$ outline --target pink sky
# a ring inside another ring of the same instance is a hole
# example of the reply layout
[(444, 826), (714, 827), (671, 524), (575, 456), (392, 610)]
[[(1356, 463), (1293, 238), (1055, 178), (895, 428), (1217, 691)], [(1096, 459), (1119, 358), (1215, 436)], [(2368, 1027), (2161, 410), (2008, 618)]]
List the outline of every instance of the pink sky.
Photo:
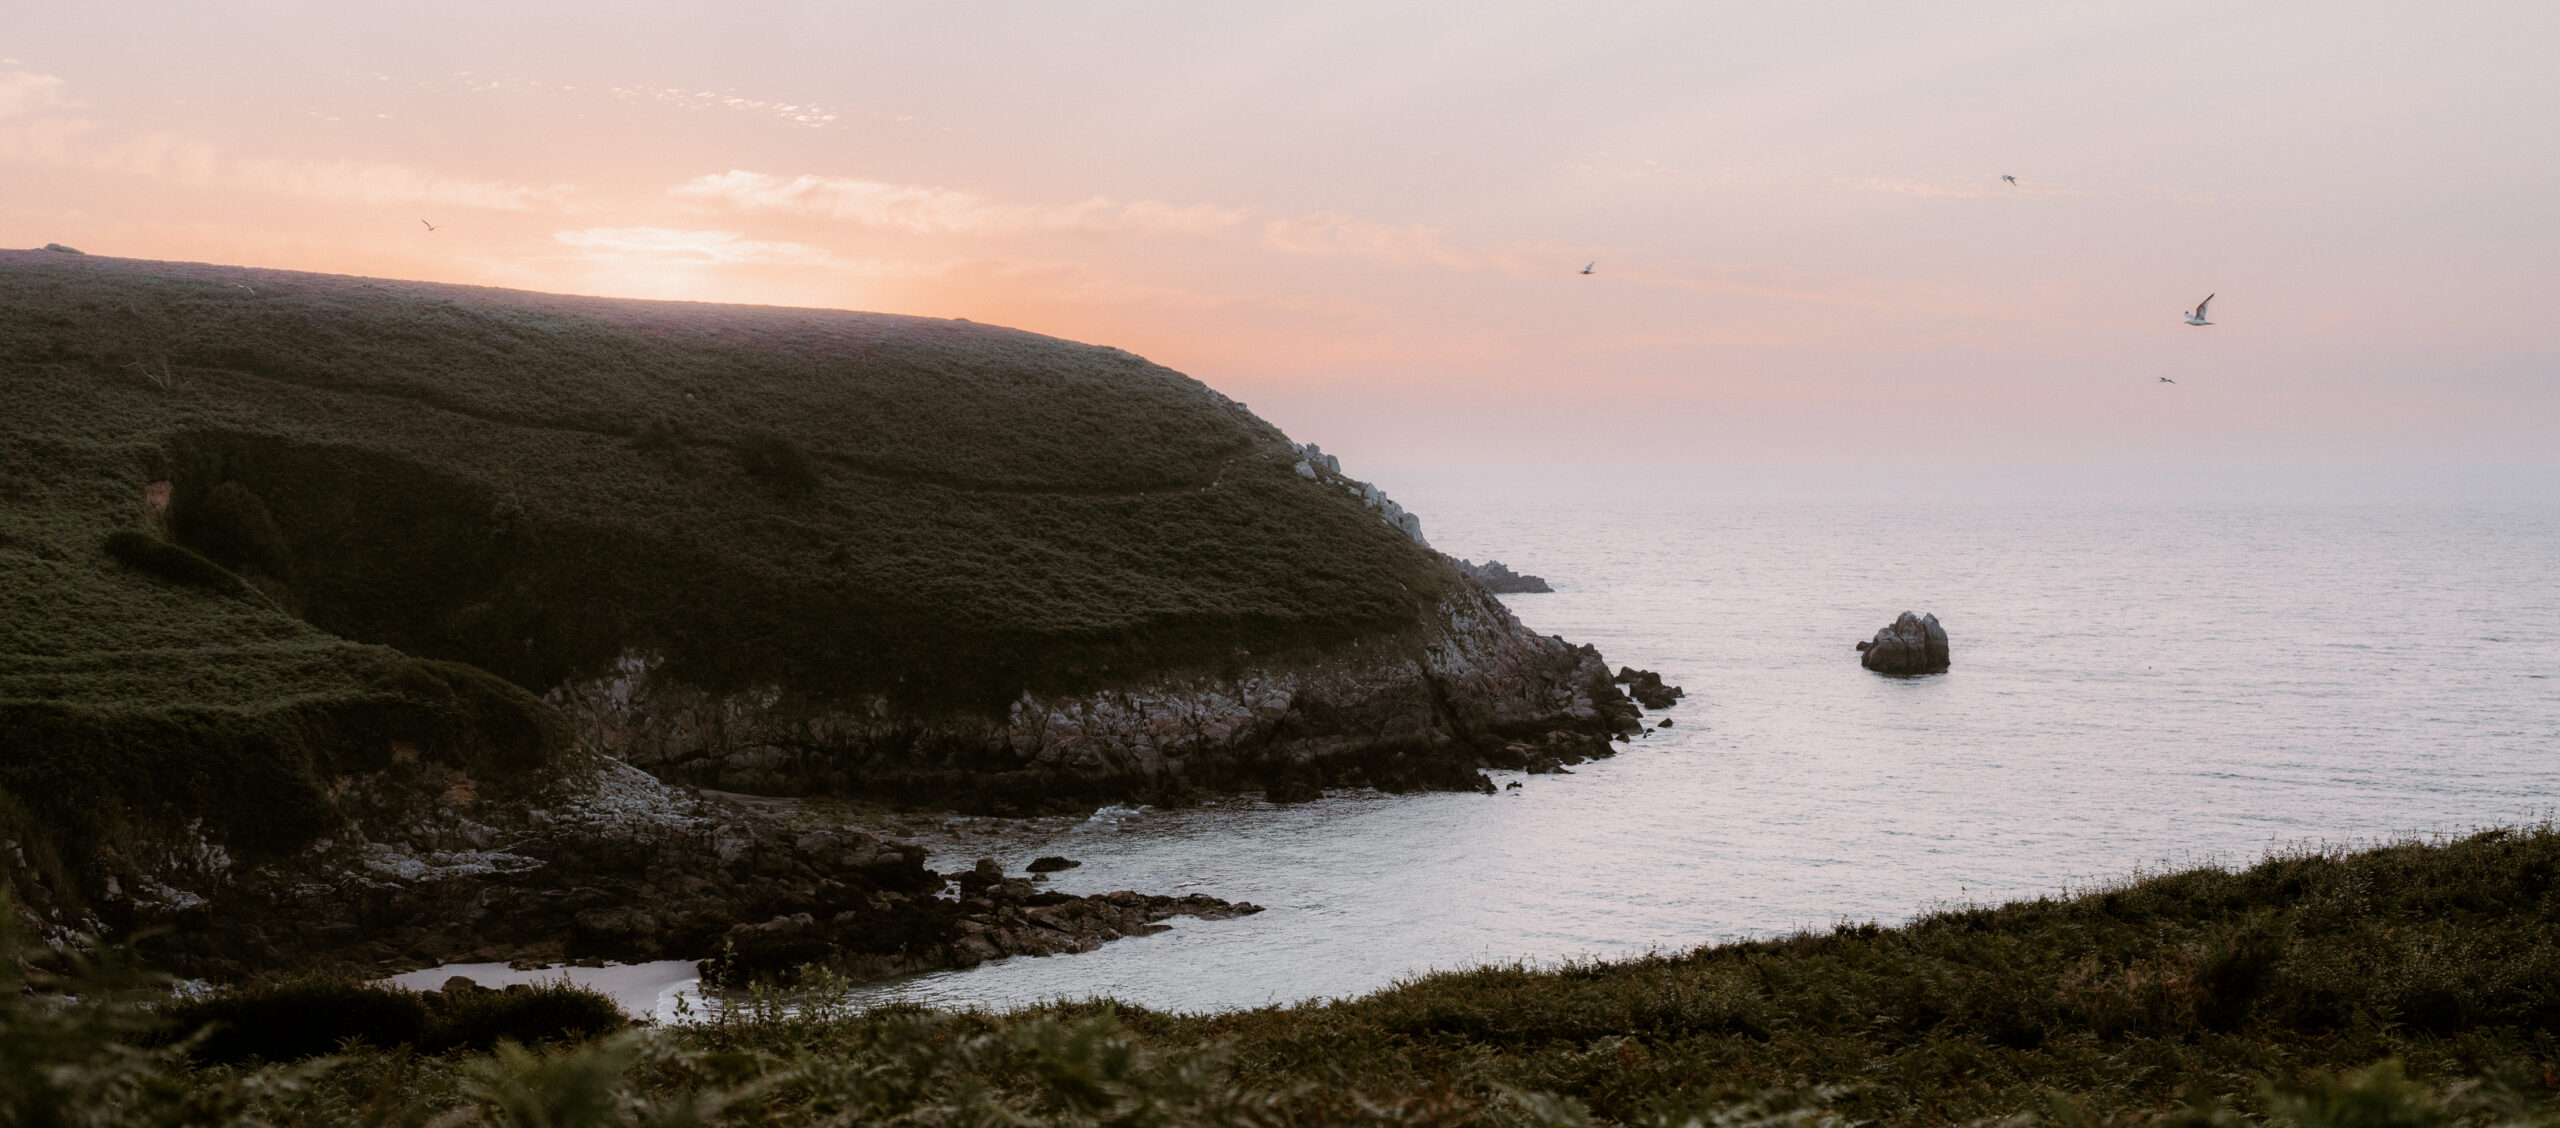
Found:
[[(968, 4), (936, 6), (536, 4), (19, 5), (0, 19), (0, 246), (61, 242), (95, 252), (643, 297), (815, 305), (970, 318), (1123, 347), (1206, 380), (1367, 474), (1419, 467), (1796, 465), (2553, 465), (2560, 462), (2560, 111), (2560, 9), (2550, 5), (1531, 5)], [(2212, 290), (2215, 327), (2191, 329), (2178, 313)]]

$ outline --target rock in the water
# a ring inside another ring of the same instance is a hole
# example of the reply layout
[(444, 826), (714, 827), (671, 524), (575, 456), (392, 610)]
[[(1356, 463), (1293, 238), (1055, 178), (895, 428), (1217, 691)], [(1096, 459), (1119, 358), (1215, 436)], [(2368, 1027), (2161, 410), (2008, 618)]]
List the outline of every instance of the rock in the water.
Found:
[(1060, 871), (1081, 866), (1081, 861), (1053, 855), (1034, 859), (1026, 868), (1027, 872), (1036, 873), (1044, 873)]
[(1517, 573), (1500, 561), (1490, 560), (1480, 565), (1466, 559), (1454, 559), (1453, 563), (1462, 572), (1482, 583), (1487, 589), (1497, 593), (1552, 593), (1553, 589), (1539, 576)]
[(1673, 719), (1665, 718), (1658, 723), (1657, 728), (1667, 728), (1672, 727), (1674, 723)]
[(1275, 804), (1288, 804), (1310, 802), (1322, 798), (1322, 791), (1319, 786), (1300, 777), (1290, 777), (1269, 782), (1265, 788), (1265, 800)]
[(1950, 665), (1948, 638), (1934, 614), (1918, 615), (1906, 609), (1890, 626), (1880, 630), (1871, 641), (1860, 643), (1861, 663), (1866, 669), (1889, 674), (1918, 674), (1945, 671)]
[(1681, 687), (1666, 685), (1658, 673), (1650, 671), (1642, 671), (1622, 666), (1612, 682), (1627, 685), (1627, 693), (1645, 708), (1658, 710), (1670, 707), (1685, 694)]

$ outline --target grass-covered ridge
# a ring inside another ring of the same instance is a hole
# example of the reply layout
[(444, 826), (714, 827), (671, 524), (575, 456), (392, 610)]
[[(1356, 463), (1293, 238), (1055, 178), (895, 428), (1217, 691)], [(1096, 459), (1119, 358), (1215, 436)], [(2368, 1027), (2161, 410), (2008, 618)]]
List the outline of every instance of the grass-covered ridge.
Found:
[[(423, 284), (9, 251), (0, 255), (0, 369), (13, 407), (0, 462), (10, 513), (11, 570), (94, 565), (107, 534), (139, 521), (146, 481), (173, 481), (169, 524), (180, 540), (248, 577), (278, 604), (338, 636), (480, 665), (532, 689), (595, 670), (622, 644), (662, 650), (681, 677), (717, 690), (770, 683), (829, 694), (871, 690), (997, 702), (1024, 688), (1399, 628), (1447, 581), (1436, 561), (1345, 496), (1293, 477), (1279, 433), (1198, 382), (1119, 351), (968, 323), (828, 311), (583, 299)], [(0, 653), (131, 648), (118, 630), (71, 631), (44, 616), (15, 619)], [(110, 584), (99, 594), (125, 604), (151, 598)]]
[(605, 300), (261, 270), (0, 251), (0, 823), (0, 832), (35, 819), (90, 829), (197, 794), (278, 842), (309, 832), (329, 758), (402, 739), (497, 765), (546, 740), (539, 708), (502, 722), (476, 687), (420, 682), (409, 658), (469, 664), (533, 692), (601, 671), (626, 647), (664, 656), (666, 674), (716, 692), (775, 685), (824, 702), (877, 693), (917, 712), (997, 708), (1028, 690), (1078, 689), (1169, 667), (1226, 663), (1411, 627), (1455, 575), (1343, 491), (1300, 479), (1280, 433), (1198, 382), (1121, 351), (962, 322), (816, 310)]
[[(2560, 834), (2548, 826), (2356, 852), (2283, 854), (2240, 872), (2200, 868), (2067, 897), (1938, 912), (1896, 929), (1861, 926), (1624, 963), (1438, 974), (1358, 1000), (1201, 1016), (1162, 1015), (1093, 1003), (995, 1015), (750, 1006), (715, 1024), (622, 1036), (552, 1053), (425, 1057), (363, 1050), (300, 1075), (308, 1089), (278, 1087), (275, 1073), (159, 1067), (192, 1100), (238, 1099), (273, 1123), (417, 1123), (460, 1106), (489, 1123), (1400, 1125), (1988, 1125), (2389, 1128), (2560, 1122), (2552, 1105), (2560, 1059)], [(22, 1069), (77, 1081), (113, 1056), (58, 1033), (75, 1014), (13, 1001), (0, 992), (0, 1045), (42, 1045)], [(584, 1100), (577, 1116), (535, 1121), (520, 1110), (563, 1107)], [(0, 1077), (0, 1102), (43, 1086)]]

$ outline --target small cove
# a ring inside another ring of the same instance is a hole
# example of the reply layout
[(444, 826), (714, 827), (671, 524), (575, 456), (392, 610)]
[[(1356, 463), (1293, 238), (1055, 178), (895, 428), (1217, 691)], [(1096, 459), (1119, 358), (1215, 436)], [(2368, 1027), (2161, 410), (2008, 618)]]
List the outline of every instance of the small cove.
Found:
[[(1622, 754), (1555, 777), (1495, 773), (1499, 795), (1342, 792), (1292, 807), (1241, 797), (1178, 810), (1112, 808), (1081, 819), (931, 819), (929, 864), (948, 872), (992, 856), (1013, 873), (1042, 853), (1080, 859), (1050, 885), (1064, 892), (1205, 893), (1267, 907), (1248, 919), (1192, 921), (1080, 955), (1016, 959), (869, 986), (861, 1000), (992, 1007), (1100, 995), (1176, 1011), (1244, 1007), (1362, 993), (1429, 970), (1492, 962), (1612, 958), (1854, 920), (1895, 922), (1940, 905), (2035, 896), (2147, 870), (2548, 817), (2560, 784), (2560, 508), (2541, 496), (2488, 500), (2229, 497), (1859, 499), (1453, 488), (1397, 490), (1441, 549), (1547, 576), (1558, 592), (1506, 598), (1531, 627), (1599, 645), (1612, 663), (1657, 670), (1691, 694)], [(1890, 680), (1859, 670), (1851, 646), (1905, 608), (1936, 612), (1953, 635), (1955, 668), (1943, 676)], [(678, 965), (632, 995), (688, 989)]]

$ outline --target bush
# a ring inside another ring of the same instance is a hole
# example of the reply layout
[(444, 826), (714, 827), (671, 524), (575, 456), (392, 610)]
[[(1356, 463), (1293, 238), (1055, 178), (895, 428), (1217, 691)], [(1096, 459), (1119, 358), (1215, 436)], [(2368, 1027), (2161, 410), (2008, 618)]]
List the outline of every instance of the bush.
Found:
[(738, 443), (737, 450), (742, 468), (748, 475), (759, 478), (780, 489), (797, 492), (816, 489), (820, 481), (816, 464), (800, 445), (788, 437), (768, 432), (752, 435)]
[(434, 996), (433, 1049), (466, 1048), (485, 1051), (504, 1041), (528, 1044), (562, 1040), (584, 1040), (615, 1032), (629, 1025), (629, 1020), (610, 997), (592, 989), (562, 981), (531, 985), (515, 985), (499, 990), (447, 990)]
[(427, 659), (405, 659), (375, 679), (374, 689), (397, 695), (426, 713), (408, 737), (432, 744), (449, 760), (466, 769), (522, 770), (555, 762), (574, 738), (568, 720), (555, 708), (514, 684), (467, 663)]
[(682, 425), (668, 416), (654, 416), (641, 426), (630, 443), (635, 449), (664, 452), (672, 452), (682, 449), (685, 437)]
[(168, 520), (176, 539), (232, 569), (257, 572), (279, 581), (291, 582), (293, 571), (285, 539), (266, 503), (255, 493), (237, 481), (227, 481), (201, 492), (181, 488), (171, 506)]
[(200, 1036), (189, 1052), (199, 1062), (293, 1061), (334, 1052), (353, 1038), (382, 1049), (406, 1046), (430, 1053), (458, 1049), (487, 1051), (504, 1040), (524, 1044), (593, 1039), (625, 1028), (630, 1022), (608, 995), (564, 981), (494, 990), (470, 986), (425, 993), (341, 976), (315, 975), (239, 986), (167, 1007), (158, 1039), (164, 1043)]
[(171, 582), (207, 589), (238, 598), (250, 598), (251, 588), (236, 575), (196, 552), (135, 530), (120, 530), (106, 537), (104, 548), (109, 555), (125, 566)]
[(166, 1012), (173, 1037), (203, 1033), (190, 1052), (198, 1061), (232, 1063), (254, 1060), (291, 1061), (333, 1052), (351, 1038), (376, 1047), (427, 1046), (430, 1042), (430, 1010), (417, 992), (339, 977), (313, 976), (242, 986), (178, 1004)]

